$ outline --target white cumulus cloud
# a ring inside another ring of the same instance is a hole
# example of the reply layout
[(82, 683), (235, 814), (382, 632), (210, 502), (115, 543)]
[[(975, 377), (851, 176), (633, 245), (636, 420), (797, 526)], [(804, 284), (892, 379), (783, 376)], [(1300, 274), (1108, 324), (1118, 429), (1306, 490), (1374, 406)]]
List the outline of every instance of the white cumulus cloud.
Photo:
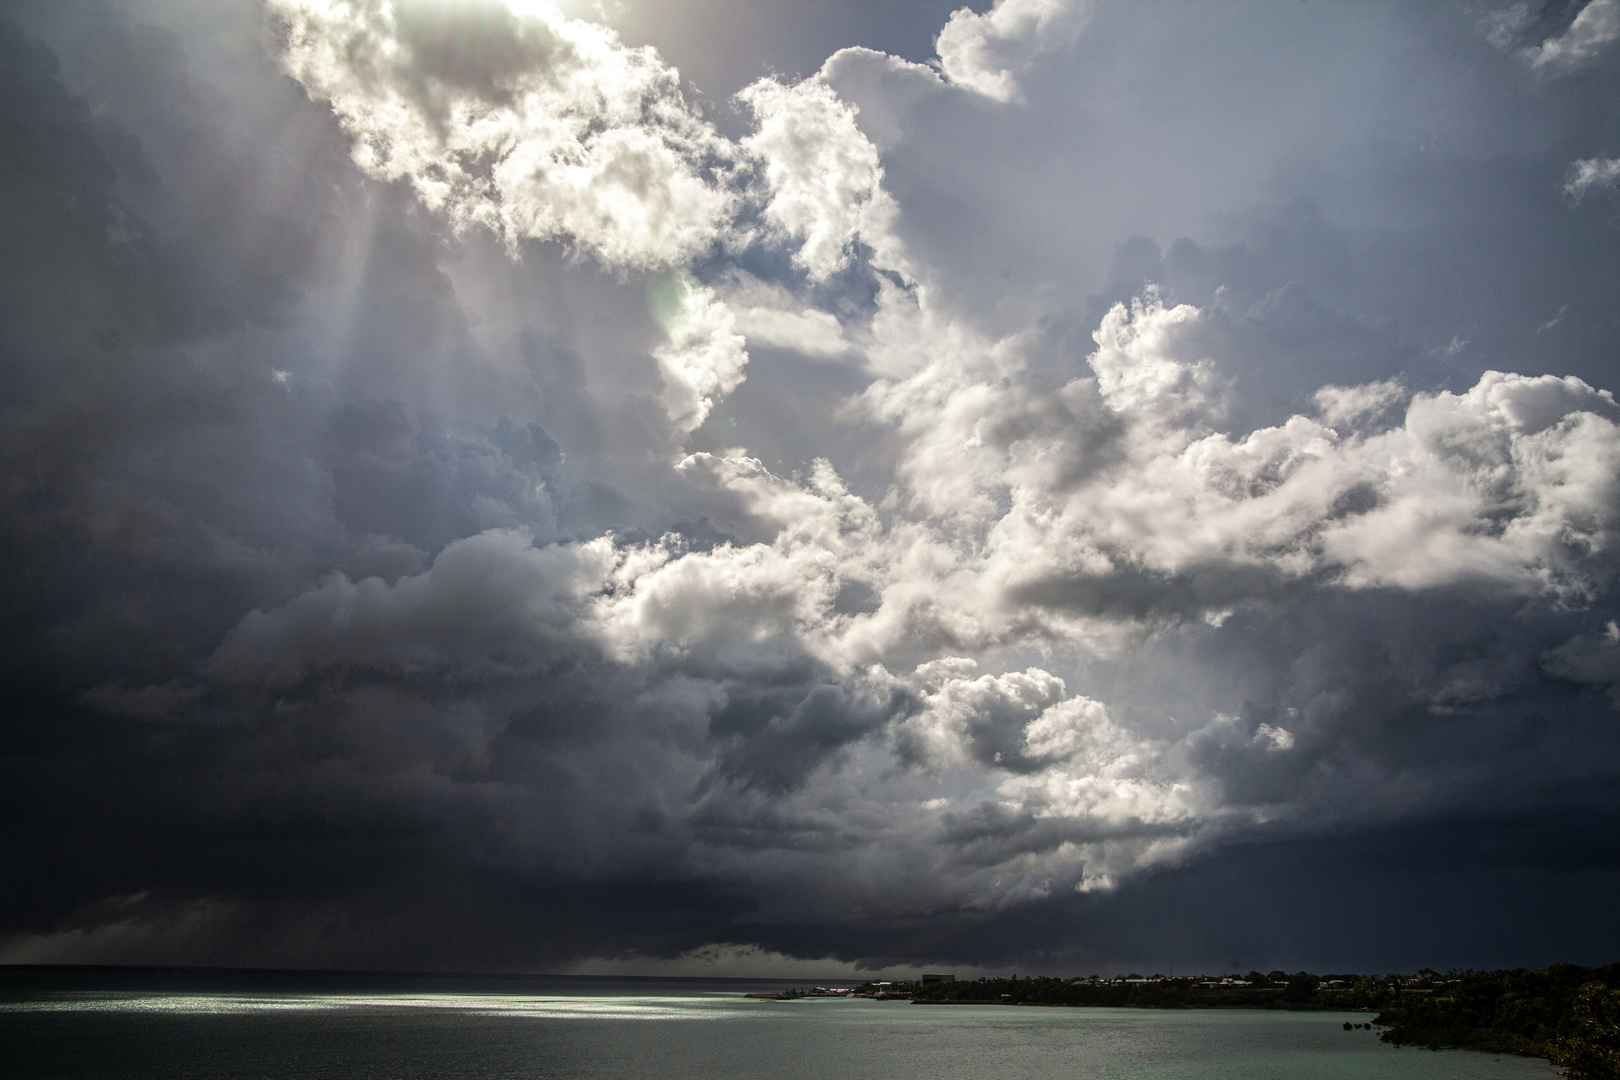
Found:
[(744, 140), (743, 147), (764, 160), (771, 195), (765, 211), (767, 220), (784, 235), (800, 243), (793, 259), (815, 278), (826, 278), (849, 264), (852, 245), (862, 239), (890, 263), (895, 258), (888, 232), (896, 207), (882, 186), (883, 174), (877, 150), (856, 125), (854, 108), (840, 99), (828, 85), (814, 78), (789, 86), (769, 79), (753, 84), (737, 96), (751, 108), (759, 123), (758, 131)]
[(1593, 158), (1574, 161), (1564, 188), (1566, 196), (1573, 202), (1578, 202), (1590, 191), (1614, 186), (1620, 182), (1620, 159)]
[(1018, 72), (1038, 54), (1071, 45), (1082, 30), (1090, 6), (1087, 0), (998, 0), (988, 12), (978, 13), (964, 7), (954, 12), (935, 42), (941, 69), (953, 83), (998, 101), (1007, 102), (1019, 100)]
[(725, 183), (735, 149), (687, 106), (676, 73), (651, 48), (628, 48), (606, 27), (568, 18), (545, 2), (515, 9), (495, 0), (273, 0), (271, 7), (285, 24), (284, 66), (313, 96), (325, 99), (355, 139), (355, 161), (371, 175), (408, 182), (424, 203), (458, 226), (484, 225), (515, 243), (521, 239), (561, 240), (617, 269), (677, 265), (710, 246), (730, 221), (735, 197)]
[(1550, 39), (1526, 51), (1532, 65), (1536, 70), (1552, 75), (1565, 74), (1578, 70), (1593, 62), (1620, 37), (1620, 0), (1589, 0), (1562, 35)]
[(710, 288), (696, 284), (678, 275), (666, 279), (654, 292), (654, 313), (666, 331), (667, 341), (653, 351), (664, 381), (663, 405), (676, 429), (687, 432), (701, 425), (710, 411), (715, 397), (730, 394), (743, 380), (748, 359), (744, 337), (738, 332), (734, 313)]

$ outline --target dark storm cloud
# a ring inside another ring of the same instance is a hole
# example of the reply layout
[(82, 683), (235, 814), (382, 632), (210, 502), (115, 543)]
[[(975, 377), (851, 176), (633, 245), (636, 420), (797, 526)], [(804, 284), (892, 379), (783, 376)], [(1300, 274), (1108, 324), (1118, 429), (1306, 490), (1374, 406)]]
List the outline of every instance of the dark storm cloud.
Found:
[[(488, 762), (491, 735), (508, 727), (552, 739), (590, 719), (589, 686), (559, 700), (531, 692), (493, 721), (477, 699), (356, 676), (348, 687), (319, 682), (321, 670), (388, 653), (386, 640), (308, 666), (295, 636), (237, 661), (253, 622), (222, 638), (256, 604), (278, 603), (333, 570), (375, 584), (425, 570), (447, 543), (491, 527), (521, 525), (547, 540), (571, 522), (635, 525), (633, 505), (606, 480), (564, 475), (562, 449), (541, 424), (478, 408), (481, 358), (442, 270), (443, 241), (394, 193), (361, 187), (336, 127), (262, 60), (228, 98), (189, 79), (177, 38), (109, 11), (49, 12), (72, 47), (74, 93), (55, 54), (9, 20), (3, 26), (7, 63), (6, 330), (8, 416), (8, 673), (19, 697), (7, 715), (21, 863), (43, 868), (40, 889), (8, 896), (14, 930), (72, 926), (80, 909), (91, 922), (152, 918), (185, 928), (184, 912), (243, 912), (197, 932), (219, 938), (196, 955), (237, 956), (256, 917), (298, 921), (277, 881), (345, 922), (347, 901), (444, 849), (439, 827), (470, 836), (485, 813), (458, 811), (401, 774), (424, 767), (458, 773)], [(506, 347), (580, 457), (591, 460), (593, 417), (567, 351), (520, 335)], [(165, 682), (204, 669), (238, 682), (245, 663), (309, 685), (276, 701)], [(71, 701), (80, 698), (135, 723), (109, 730)], [(101, 910), (104, 897), (146, 897)], [(419, 647), (394, 670), (410, 675)], [(194, 734), (172, 724), (207, 718)], [(449, 631), (448, 651), (469, 647)], [(119, 761), (145, 763), (127, 776)]]
[[(599, 29), (489, 3), (336, 9), (286, 0), (271, 5), (23, 5), (0, 23), (0, 363), (3, 618), (5, 862), (24, 871), (0, 896), (5, 958), (533, 969), (739, 943), (803, 958), (1055, 968), (1154, 964), (1346, 967), (1596, 959), (1613, 878), (1619, 433), (1611, 304), (1619, 256), (1600, 167), (1576, 199), (1570, 169), (1618, 153), (1605, 3), (1494, 12), (1054, 5), (1048, 19), (1023, 0), (952, 17), (933, 70), (870, 50), (841, 53), (815, 78), (763, 84), (723, 110)], [(949, 15), (922, 5), (847, 41), (916, 55)], [(1456, 925), (1410, 912), (1377, 938), (1349, 925), (1384, 894), (1419, 912), (1450, 903)], [(746, 24), (799, 71), (812, 63), (786, 9)], [(1527, 908), (1558, 925), (1472, 948), (1468, 934)], [(711, 57), (698, 83), (737, 81), (735, 58)], [(622, 27), (657, 44), (658, 19), (632, 11)]]

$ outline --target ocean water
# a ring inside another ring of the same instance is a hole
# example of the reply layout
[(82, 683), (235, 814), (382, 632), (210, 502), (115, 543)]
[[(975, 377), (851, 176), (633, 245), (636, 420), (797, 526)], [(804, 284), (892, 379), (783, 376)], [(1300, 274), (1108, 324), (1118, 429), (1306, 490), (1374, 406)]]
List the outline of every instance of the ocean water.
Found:
[(1346, 1014), (1222, 1010), (1176, 1011), (978, 1006), (934, 1007), (868, 1000), (814, 999), (784, 1002), (749, 1000), (742, 993), (761, 987), (712, 984), (467, 983), (391, 986), (379, 979), (337, 985), (213, 986), (0, 987), (0, 1072), (18, 1078), (328, 1078), (350, 1080), (585, 1078), (608, 1080), (915, 1078), (934, 1080), (1052, 1080), (1057, 1077), (1282, 1080), (1298, 1078), (1540, 1080), (1558, 1075), (1546, 1062), (1459, 1051), (1438, 1052), (1385, 1046), (1368, 1030), (1343, 1031)]

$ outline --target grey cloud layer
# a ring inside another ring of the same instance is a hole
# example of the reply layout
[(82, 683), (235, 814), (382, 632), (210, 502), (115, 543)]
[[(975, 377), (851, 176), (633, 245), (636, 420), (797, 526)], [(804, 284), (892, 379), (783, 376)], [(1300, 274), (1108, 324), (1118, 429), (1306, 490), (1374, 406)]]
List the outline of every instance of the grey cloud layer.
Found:
[[(1525, 290), (1563, 299), (1518, 333), (1554, 359), (1603, 333), (1596, 297), (1620, 270), (1600, 202), (1613, 146), (1607, 0), (1548, 27), (1516, 14), (1234, 16), (1310, 48), (1327, 20), (1347, 22), (1386, 61), (1428, 32), (1475, 50), (1432, 77), (1423, 106), (1462, 133), (1421, 169), (1474, 173), (1456, 220), (1432, 200), (1406, 207), (1425, 246), (1468, 234), (1479, 263), (1430, 273), (1415, 299), (1388, 285), (1413, 265), (1388, 205), (1418, 159), (1377, 136), (1381, 89), (1336, 70), (1369, 112), (1346, 143), (1234, 123), (1234, 144), (1264, 151), (1270, 192), (1157, 189), (1154, 201), (1064, 165), (1065, 154), (1175, 161), (1175, 131), (1133, 130), (1102, 105), (1068, 148), (1038, 143), (1071, 113), (1066, 80), (1120, 93), (1092, 48), (1154, 64), (1144, 40), (1193, 32), (1151, 12), (1033, 0), (956, 13), (940, 32), (936, 68), (848, 49), (807, 80), (756, 82), (735, 102), (749, 132), (734, 140), (657, 53), (543, 7), (277, 0), (189, 26), (137, 5), (90, 14), (37, 7), (4, 28), (9, 131), (29, 152), (7, 161), (5, 326), (8, 677), (19, 703), (7, 728), (12, 808), (41, 823), (13, 855), (45, 870), (5, 911), (8, 956), (538, 966), (739, 941), (804, 956), (989, 962), (1039, 949), (1004, 920), (1071, 912), (1083, 956), (1122, 956), (1086, 934), (1109, 897), (1245, 845), (1570, 806), (1606, 814), (1620, 658), (1614, 627), (1620, 448), (1612, 349), (1583, 352), (1579, 376), (1512, 362), (1474, 299), (1532, 252), (1549, 266)], [(1556, 133), (1529, 150), (1459, 88), (1494, 79)], [(1479, 210), (1517, 199), (1557, 226), (1529, 244)], [(483, 913), (431, 946), (407, 944), (457, 911)], [(1161, 245), (1139, 234), (1170, 222), (1201, 237)], [(1108, 237), (1065, 253), (1040, 231)], [(1014, 195), (1003, 172), (1033, 169)]]

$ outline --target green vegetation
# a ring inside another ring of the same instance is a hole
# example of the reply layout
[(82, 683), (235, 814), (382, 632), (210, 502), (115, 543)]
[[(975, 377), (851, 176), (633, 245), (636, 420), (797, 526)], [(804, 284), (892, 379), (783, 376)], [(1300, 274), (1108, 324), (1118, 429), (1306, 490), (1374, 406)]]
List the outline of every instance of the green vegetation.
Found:
[(1383, 1006), (1374, 1023), (1387, 1028), (1381, 1037), (1394, 1044), (1462, 1048), (1552, 1058), (1574, 1080), (1620, 1080), (1615, 1068), (1615, 1023), (1620, 1011), (1615, 992), (1620, 986), (1620, 963), (1597, 968), (1556, 963), (1543, 970), (1433, 973), (1427, 971), (1399, 982), (1396, 996)]
[(1547, 1056), (1553, 1064), (1561, 1066), (1570, 1080), (1613, 1080), (1620, 1077), (1620, 991), (1596, 982), (1584, 984), (1576, 997), (1571, 1022), (1552, 1042)]
[(856, 992), (906, 997), (919, 1004), (982, 1004), (1172, 1008), (1253, 1008), (1374, 1012), (1371, 1023), (1345, 1023), (1346, 1029), (1378, 1028), (1382, 1040), (1397, 1045), (1468, 1049), (1548, 1058), (1572, 1080), (1620, 1080), (1620, 965), (1598, 967), (1554, 964), (1542, 970), (1460, 971), (1369, 976), (1254, 971), (1241, 978), (1138, 976), (1074, 978), (981, 979), (952, 982), (867, 984)]

